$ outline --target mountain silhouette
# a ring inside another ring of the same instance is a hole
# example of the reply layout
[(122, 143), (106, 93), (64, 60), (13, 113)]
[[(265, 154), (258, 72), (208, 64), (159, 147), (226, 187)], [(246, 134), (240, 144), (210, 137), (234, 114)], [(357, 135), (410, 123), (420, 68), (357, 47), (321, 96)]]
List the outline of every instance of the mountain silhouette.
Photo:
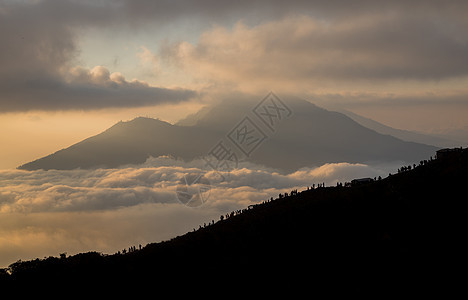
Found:
[[(260, 119), (254, 112), (257, 103), (241, 100), (227, 100), (203, 109), (199, 112), (173, 125), (163, 121), (140, 117), (127, 122), (120, 122), (103, 132), (50, 155), (22, 165), (20, 169), (31, 170), (42, 169), (113, 168), (129, 164), (137, 164), (145, 162), (148, 157), (167, 155), (188, 161), (198, 157), (206, 156), (221, 140), (232, 152), (237, 151), (238, 160), (246, 160), (282, 171), (289, 172), (308, 166), (318, 166), (326, 163), (341, 162), (358, 163), (398, 161), (415, 162), (433, 153), (438, 148), (428, 145), (403, 141), (392, 136), (380, 134), (359, 124), (343, 114), (326, 110), (304, 100), (293, 98), (289, 98), (282, 101), (290, 111), (289, 116), (285, 115), (272, 126)], [(245, 119), (261, 134), (249, 141), (259, 141), (255, 148), (242, 152), (242, 146), (236, 145), (236, 141), (228, 138), (230, 133), (235, 136), (234, 130), (245, 129)]]
[(462, 196), (465, 192), (465, 183), (468, 178), (468, 151), (459, 149), (442, 153), (436, 160), (423, 160), (416, 166), (402, 167), (399, 172), (386, 178), (355, 185), (338, 185), (334, 187), (309, 188), (299, 192), (295, 191), (247, 208), (224, 215), (197, 230), (163, 242), (128, 248), (129, 252), (106, 255), (97, 252), (16, 262), (0, 273), (0, 284), (15, 290), (25, 287), (52, 285), (86, 291), (97, 289), (104, 292), (141, 291), (205, 293), (222, 288), (224, 293), (248, 293), (251, 289), (266, 294), (285, 292), (290, 294), (306, 292), (310, 295), (348, 295), (396, 296), (404, 294), (431, 295), (437, 292), (449, 293), (463, 291), (465, 280), (461, 273), (467, 267), (465, 235), (466, 236), (468, 204)]
[[(205, 150), (204, 144), (213, 143), (214, 138), (199, 134), (196, 128), (188, 128), (176, 126), (161, 120), (139, 117), (127, 122), (119, 122), (98, 135), (88, 138), (65, 149), (60, 150), (52, 154), (21, 166), (18, 169), (32, 170), (41, 169), (65, 169), (115, 168), (123, 165), (144, 163), (149, 156), (157, 157), (163, 155), (171, 155), (188, 159), (193, 159)], [(196, 135), (200, 143), (192, 143), (188, 142)]]
[(396, 129), (378, 122), (369, 118), (367, 118), (347, 110), (337, 110), (346, 115), (355, 121), (363, 126), (376, 131), (377, 132), (383, 134), (391, 135), (405, 141), (409, 141), (432, 145), (440, 147), (454, 147), (458, 145), (462, 144), (461, 140), (456, 140), (445, 137), (434, 135), (420, 133), (407, 130)]

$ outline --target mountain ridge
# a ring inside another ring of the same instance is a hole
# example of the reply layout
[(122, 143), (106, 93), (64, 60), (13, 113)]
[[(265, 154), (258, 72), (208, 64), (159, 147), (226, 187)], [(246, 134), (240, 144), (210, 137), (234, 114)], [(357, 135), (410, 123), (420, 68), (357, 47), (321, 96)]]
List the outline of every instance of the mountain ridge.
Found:
[[(166, 122), (140, 117), (128, 122), (120, 122), (101, 133), (47, 156), (20, 166), (19, 169), (32, 170), (40, 169), (115, 168), (125, 165), (144, 163), (149, 156), (157, 157), (167, 155), (187, 161), (206, 156), (215, 145), (222, 140), (233, 151), (237, 151), (237, 156), (255, 163), (287, 172), (292, 172), (302, 167), (316, 167), (325, 163), (342, 162), (357, 163), (399, 161), (416, 162), (434, 152), (438, 147), (403, 141), (391, 136), (380, 134), (359, 124), (341, 113), (326, 110), (304, 100), (289, 98), (286, 102), (291, 108), (291, 117), (282, 119), (274, 128), (268, 128), (253, 112), (254, 105), (246, 101), (222, 102), (186, 120), (190, 125), (173, 125)], [(229, 133), (239, 129), (246, 117), (263, 134), (263, 139), (252, 152), (239, 152), (240, 147), (227, 138)]]
[(372, 119), (368, 118), (347, 110), (343, 110), (339, 109), (338, 111), (346, 115), (363, 126), (376, 131), (376, 132), (393, 136), (405, 141), (409, 141), (416, 142), (429, 145), (433, 145), (439, 147), (454, 147), (462, 143), (461, 142), (441, 137), (442, 136), (430, 135), (426, 134), (412, 131), (404, 130), (391, 127), (378, 122)]

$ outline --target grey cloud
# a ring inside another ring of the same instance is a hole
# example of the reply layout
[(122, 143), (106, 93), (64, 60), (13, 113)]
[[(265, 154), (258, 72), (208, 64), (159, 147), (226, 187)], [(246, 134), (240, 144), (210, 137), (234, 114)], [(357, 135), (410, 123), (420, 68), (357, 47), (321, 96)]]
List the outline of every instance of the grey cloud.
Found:
[(363, 164), (335, 163), (331, 164), (327, 164), (314, 168), (304, 168), (289, 174), (282, 174), (264, 169), (258, 166), (251, 165), (249, 169), (245, 168), (235, 170), (224, 176), (228, 179), (219, 184), (222, 188), (227, 188), (250, 187), (256, 190), (273, 189), (281, 190), (282, 189), (290, 189), (294, 187), (303, 187), (310, 186), (315, 183), (320, 183), (324, 182), (328, 185), (333, 185), (337, 182), (349, 181), (355, 178), (366, 177), (384, 176), (386, 173), (402, 163), (370, 166)]
[(176, 103), (194, 98), (198, 94), (194, 91), (185, 89), (172, 89), (153, 87), (141, 82), (114, 82), (108, 85), (103, 85), (90, 83), (66, 82), (61, 79), (57, 78), (30, 79), (22, 82), (20, 77), (16, 82), (7, 84), (0, 82), (0, 110), (4, 112), (38, 110), (66, 110), (75, 109), (82, 110), (97, 109), (115, 107), (138, 107), (155, 105), (163, 103)]
[(247, 0), (231, 1), (202, 0), (198, 1), (176, 1), (164, 0), (160, 1), (144, 0), (127, 0), (122, 2), (122, 9), (128, 17), (134, 18), (155, 20), (162, 19), (166, 21), (171, 19), (186, 18), (192, 16), (207, 18), (211, 22), (215, 21), (236, 20), (242, 19), (250, 21), (262, 22), (269, 18), (282, 17), (295, 13), (308, 14), (325, 18), (342, 18), (350, 16), (372, 14), (378, 12), (408, 12), (415, 15), (425, 14), (450, 15), (460, 18), (466, 15), (467, 2), (462, 0), (440, 1), (435, 0), (431, 1), (423, 0), (408, 1), (402, 0), (393, 1), (377, 0), (361, 0), (350, 2), (346, 0), (331, 0), (327, 1), (315, 0), (292, 0), (288, 1), (276, 0), (263, 0), (251, 1)]
[[(195, 45), (190, 62), (204, 64), (211, 68), (227, 69), (234, 74), (210, 73), (215, 81), (219, 75), (237, 83), (243, 79), (275, 77), (279, 80), (306, 80), (312, 78), (353, 80), (357, 79), (374, 80), (403, 79), (436, 80), (468, 75), (468, 40), (466, 34), (468, 27), (468, 1), (378, 1), (362, 0), (350, 2), (342, 0), (322, 1), (304, 1), (300, 0), (284, 1), (215, 1), (211, 0), (193, 1), (160, 1), (139, 0), (123, 2), (122, 8), (130, 19), (170, 22), (186, 18), (201, 18), (208, 24), (216, 23), (228, 28), (240, 19), (250, 27), (245, 34), (253, 36), (253, 41), (238, 31), (233, 34), (217, 35), (210, 41), (210, 34)], [(293, 19), (299, 15), (310, 16), (315, 22), (277, 23), (270, 26), (264, 25), (274, 20)], [(218, 43), (222, 38), (230, 40), (231, 44)], [(256, 56), (256, 50), (261, 54)]]
[[(242, 20), (248, 25), (247, 29), (234, 35), (228, 30), (221, 36), (232, 43), (220, 49), (213, 32), (207, 31), (204, 36), (182, 60), (178, 55), (180, 43), (161, 50), (162, 57), (187, 63), (186, 71), (209, 80), (234, 82), (235, 84), (250, 83), (254, 77), (259, 84), (309, 84), (315, 80), (342, 80), (353, 81), (357, 79), (372, 81), (395, 79), (438, 80), (468, 75), (468, 41), (466, 35), (468, 27), (468, 3), (464, 1), (353, 1), (352, 5), (347, 1), (152, 1), (142, 0), (126, 1), (74, 1), (44, 0), (45, 1), (17, 2), (11, 1), (0, 3), (0, 34), (2, 41), (0, 52), (0, 111), (8, 111), (74, 109), (95, 109), (109, 107), (132, 107), (187, 100), (197, 95), (194, 91), (158, 88), (123, 81), (110, 84), (96, 84), (88, 81), (64, 80), (79, 54), (77, 41), (79, 33), (106, 27), (116, 30), (137, 30), (144, 27), (160, 28), (177, 23), (178, 28), (196, 27), (207, 30), (214, 22), (229, 29), (235, 22)], [(311, 23), (302, 19), (292, 22), (299, 14), (311, 17)], [(247, 44), (250, 48), (232, 47)]]
[(103, 82), (95, 82), (74, 77), (70, 78), (70, 72), (79, 52), (77, 41), (77, 32), (81, 28), (114, 24), (113, 16), (115, 4), (100, 6), (90, 2), (62, 1), (41, 1), (29, 3), (9, 3), (0, 5), (0, 35), (2, 42), (0, 49), (0, 112), (39, 110), (96, 109), (111, 107), (136, 107), (188, 100), (196, 95), (194, 91), (189, 90), (152, 87), (142, 82), (128, 82), (122, 77), (112, 80), (108, 78)]
[(344, 19), (326, 22), (307, 16), (289, 16), (283, 19), (264, 23), (257, 26), (236, 25), (232, 30), (225, 28), (216, 28), (205, 32), (195, 45), (183, 42), (162, 46), (161, 56), (167, 61), (184, 67), (188, 73), (196, 66), (197, 72), (193, 72), (195, 76), (247, 85), (255, 78), (256, 82), (272, 82), (302, 85), (324, 80), (346, 81), (350, 82), (364, 80), (373, 82), (393, 80), (441, 80), (468, 75), (468, 38), (463, 34), (468, 28), (468, 23), (446, 18), (435, 19), (427, 17), (415, 16), (408, 12), (394, 13), (382, 12), (371, 16), (350, 16)]
[(21, 212), (33, 212), (82, 211), (89, 211), (113, 209), (138, 205), (145, 203), (172, 203), (177, 202), (175, 195), (175, 187), (179, 179), (176, 173), (169, 183), (162, 179), (166, 173), (166, 169), (131, 169), (99, 170), (89, 171), (75, 170), (67, 172), (56, 171), (46, 172), (42, 171), (32, 172), (2, 171), (1, 175), (3, 182), (0, 186), (0, 211)]

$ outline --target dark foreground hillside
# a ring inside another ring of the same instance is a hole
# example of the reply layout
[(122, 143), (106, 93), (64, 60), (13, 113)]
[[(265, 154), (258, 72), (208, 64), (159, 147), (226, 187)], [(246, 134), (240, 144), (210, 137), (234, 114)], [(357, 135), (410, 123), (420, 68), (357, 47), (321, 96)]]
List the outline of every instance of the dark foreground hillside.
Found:
[(0, 285), (15, 288), (21, 295), (22, 288), (34, 286), (47, 287), (65, 287), (76, 292), (97, 289), (119, 293), (124, 290), (158, 292), (169, 291), (175, 294), (192, 291), (199, 294), (223, 288), (225, 293), (218, 296), (241, 295), (251, 289), (271, 294), (278, 292), (307, 292), (307, 298), (319, 295), (370, 295), (376, 297), (387, 295), (401, 296), (410, 293), (415, 295), (463, 291), (467, 263), (468, 211), (467, 187), (468, 171), (468, 152), (464, 150), (419, 165), (377, 181), (350, 187), (332, 187), (312, 189), (268, 201), (195, 231), (162, 243), (150, 244), (139, 250), (124, 254), (104, 255), (97, 253), (86, 253), (73, 256), (14, 263), (1, 277)]

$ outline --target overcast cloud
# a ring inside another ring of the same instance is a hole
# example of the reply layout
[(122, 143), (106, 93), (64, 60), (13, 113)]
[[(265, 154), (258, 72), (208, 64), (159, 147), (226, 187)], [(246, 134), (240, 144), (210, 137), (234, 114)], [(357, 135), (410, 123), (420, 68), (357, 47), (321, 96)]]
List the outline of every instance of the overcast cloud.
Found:
[[(196, 81), (244, 89), (253, 83), (262, 89), (273, 86), (291, 90), (299, 90), (326, 82), (380, 82), (414, 80), (433, 82), (468, 76), (468, 5), (466, 1), (353, 1), (352, 6), (349, 1), (186, 1), (72, 1), (45, 0), (41, 1), (3, 1), (0, 5), (0, 37), (3, 45), (0, 49), (0, 111), (91, 109), (110, 107), (134, 107), (179, 102), (195, 97), (198, 93), (189, 89), (176, 89), (151, 86), (140, 80), (126, 80), (121, 73), (103, 72), (106, 78), (98, 82), (75, 77), (79, 59), (79, 35), (105, 28), (125, 32), (130, 36), (139, 29), (181, 27), (198, 26), (201, 31), (197, 42), (182, 41), (167, 43), (154, 51), (154, 57), (160, 57), (167, 64), (181, 66), (181, 72), (190, 74)], [(466, 97), (466, 91), (461, 91), (459, 95)]]
[(450, 20), (418, 19), (414, 15), (383, 12), (381, 15), (349, 17), (335, 21), (321, 21), (305, 15), (296, 15), (250, 27), (239, 21), (232, 29), (217, 27), (204, 33), (196, 44), (181, 42), (164, 46), (161, 52), (163, 57), (201, 79), (206, 78), (228, 81), (243, 87), (247, 82), (300, 86), (322, 81), (349, 82), (358, 82), (364, 80), (373, 82), (415, 80), (440, 80), (468, 76), (468, 37), (463, 33), (468, 29), (466, 25)]
[(190, 90), (159, 88), (137, 80), (126, 80), (123, 75), (117, 72), (111, 74), (104, 66), (97, 66), (89, 70), (76, 66), (80, 49), (77, 35), (79, 31), (95, 27), (109, 26), (113, 24), (113, 5), (100, 6), (91, 2), (60, 1), (8, 2), (0, 4), (0, 37), (1, 41), (0, 56), (0, 112), (38, 110), (61, 110), (76, 109), (85, 110), (112, 107), (136, 107), (154, 105), (162, 103), (175, 103), (195, 97), (196, 93)]

